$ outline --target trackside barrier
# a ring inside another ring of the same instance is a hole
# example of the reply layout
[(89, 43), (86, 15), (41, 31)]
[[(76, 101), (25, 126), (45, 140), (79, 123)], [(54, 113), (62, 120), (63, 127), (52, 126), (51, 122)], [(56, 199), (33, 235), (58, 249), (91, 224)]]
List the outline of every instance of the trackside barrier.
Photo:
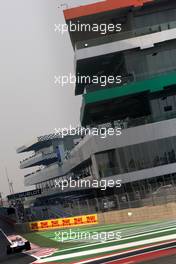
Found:
[(1, 220), (7, 223), (12, 226), (14, 226), (16, 223), (17, 222), (13, 219), (9, 217), (2, 215), (0, 217)]
[(16, 224), (16, 232), (23, 233), (35, 231), (40, 231), (50, 229), (69, 228), (78, 226), (98, 224), (100, 225), (111, 224), (116, 224), (127, 223), (125, 224), (135, 223), (155, 221), (162, 221), (176, 219), (176, 202), (161, 205), (153, 206), (145, 206), (141, 208), (133, 208), (122, 210), (111, 211), (102, 213), (78, 216), (68, 218), (64, 218), (54, 219), (42, 221), (38, 221), (26, 223)]
[(29, 227), (30, 231), (39, 231), (51, 229), (66, 228), (74, 227), (78, 226), (87, 225), (98, 224), (98, 218), (97, 214), (91, 214), (93, 215), (88, 215), (78, 216), (67, 218), (61, 218), (48, 220), (31, 222), (29, 223)]
[(122, 210), (112, 211), (102, 213), (98, 214), (98, 220), (100, 225), (109, 224), (114, 224), (123, 223), (127, 224), (134, 223), (138, 223), (154, 221), (162, 221), (176, 219), (176, 203), (168, 203), (168, 204), (153, 206), (147, 206), (140, 208), (134, 208)]

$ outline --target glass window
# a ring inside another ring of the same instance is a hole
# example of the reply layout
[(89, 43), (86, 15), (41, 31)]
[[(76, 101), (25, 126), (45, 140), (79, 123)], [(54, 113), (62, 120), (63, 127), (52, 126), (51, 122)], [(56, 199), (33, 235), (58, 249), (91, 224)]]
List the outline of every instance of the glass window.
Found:
[(141, 170), (175, 162), (176, 162), (176, 136), (171, 138), (167, 138), (158, 140), (135, 145), (133, 145), (97, 154), (96, 153), (96, 157), (99, 173), (101, 178), (111, 176), (117, 174), (121, 174), (138, 170)]
[(120, 161), (121, 173), (125, 173), (128, 172), (128, 168), (127, 163), (125, 156), (125, 148), (119, 148), (119, 155)]
[(101, 178), (111, 176), (117, 173), (118, 169), (118, 165), (115, 153), (115, 150), (111, 150), (106, 152), (97, 154), (96, 157), (99, 173), (99, 174)]

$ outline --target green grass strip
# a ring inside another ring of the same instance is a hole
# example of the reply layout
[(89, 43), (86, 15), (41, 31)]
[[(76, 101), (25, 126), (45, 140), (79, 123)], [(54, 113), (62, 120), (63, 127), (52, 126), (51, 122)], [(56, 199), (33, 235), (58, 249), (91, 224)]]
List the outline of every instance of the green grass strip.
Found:
[[(161, 233), (157, 233), (155, 234), (146, 235), (139, 237), (137, 237), (137, 236), (133, 238), (116, 241), (111, 241), (107, 243), (106, 244), (102, 243), (95, 245), (90, 245), (86, 247), (82, 248), (71, 249), (66, 252), (58, 252), (53, 254), (52, 256), (57, 256), (79, 252), (85, 251), (93, 249), (97, 249), (105, 247), (109, 247), (117, 245), (121, 245), (133, 242), (141, 241), (149, 239), (156, 238), (161, 236)], [(162, 233), (162, 237), (163, 236), (171, 235), (176, 233), (176, 229), (173, 233), (173, 230), (169, 231), (167, 231)]]

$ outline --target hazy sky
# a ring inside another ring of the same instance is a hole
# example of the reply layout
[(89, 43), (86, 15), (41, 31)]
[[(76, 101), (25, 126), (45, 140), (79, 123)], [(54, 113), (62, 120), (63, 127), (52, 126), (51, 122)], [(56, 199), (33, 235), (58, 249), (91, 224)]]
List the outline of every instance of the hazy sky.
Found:
[(0, 183), (1, 181), (0, 190), (4, 195), (9, 192), (4, 168), (7, 167), (9, 176), (13, 181), (15, 192), (24, 191), (23, 177), (28, 171), (19, 169), (19, 161), (23, 157), (16, 153), (16, 148), (30, 141), (35, 137), (49, 133), (53, 131), (55, 127), (68, 127), (70, 124), (77, 125), (79, 121), (79, 113), (81, 98), (74, 96), (74, 87), (70, 85), (66, 87), (62, 88), (54, 84), (54, 75), (63, 74), (67, 74), (73, 71), (73, 51), (68, 34), (62, 36), (54, 32), (54, 24), (64, 22), (61, 9), (57, 8), (59, 3), (67, 1), (55, 0), (0, 0), (0, 102)]

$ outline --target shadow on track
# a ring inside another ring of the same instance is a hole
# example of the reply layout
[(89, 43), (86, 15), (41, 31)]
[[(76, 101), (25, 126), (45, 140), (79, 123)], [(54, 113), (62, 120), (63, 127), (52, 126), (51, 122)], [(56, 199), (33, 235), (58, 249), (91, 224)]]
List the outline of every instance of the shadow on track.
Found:
[(36, 260), (36, 259), (32, 257), (27, 255), (24, 253), (20, 253), (12, 255), (5, 259), (0, 261), (1, 264), (29, 264)]
[(9, 245), (10, 243), (6, 236), (7, 235), (12, 235), (14, 234), (14, 230), (12, 226), (2, 220), (0, 220), (0, 263), (3, 264), (29, 264), (36, 260), (32, 257), (27, 255), (24, 253), (20, 253), (9, 255), (6, 254), (6, 249), (8, 244)]

